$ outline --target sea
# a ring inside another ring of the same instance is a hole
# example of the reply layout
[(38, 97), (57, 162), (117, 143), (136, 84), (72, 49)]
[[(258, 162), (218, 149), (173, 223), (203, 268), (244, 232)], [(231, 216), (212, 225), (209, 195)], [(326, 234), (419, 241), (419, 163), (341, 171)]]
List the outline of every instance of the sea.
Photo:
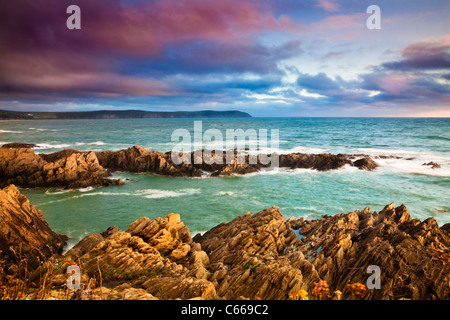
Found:
[[(371, 207), (372, 211), (380, 211), (388, 203), (405, 204), (413, 218), (425, 219), (433, 216), (440, 226), (450, 222), (450, 118), (230, 118), (216, 119), (113, 119), (91, 120), (34, 120), (0, 121), (0, 144), (17, 142), (38, 144), (35, 153), (50, 153), (69, 148), (85, 151), (120, 150), (136, 145), (152, 150), (167, 152), (181, 146), (194, 148), (194, 128), (201, 128), (202, 132), (215, 132), (217, 140), (203, 139), (201, 147), (213, 149), (226, 145), (217, 136), (221, 132), (225, 141), (227, 130), (239, 130), (258, 133), (256, 141), (236, 141), (236, 148), (258, 147), (249, 151), (264, 153), (270, 152), (287, 153), (328, 153), (367, 154), (371, 156), (388, 156), (375, 160), (380, 166), (374, 171), (363, 171), (347, 165), (341, 169), (323, 172), (309, 169), (274, 168), (255, 173), (225, 177), (178, 178), (142, 173), (115, 172), (111, 177), (123, 179), (127, 184), (120, 186), (66, 190), (58, 188), (42, 189), (21, 189), (35, 207), (40, 209), (53, 231), (70, 236), (68, 248), (90, 233), (101, 232), (114, 225), (123, 230), (132, 222), (144, 216), (154, 219), (172, 213), (178, 213), (193, 235), (204, 232), (223, 222), (227, 222), (248, 212), (254, 213), (276, 205), (286, 218), (316, 219), (321, 217)], [(178, 138), (174, 132), (190, 132), (191, 140)], [(437, 162), (442, 168), (434, 169), (424, 163)], [(269, 141), (262, 139), (265, 130)]]

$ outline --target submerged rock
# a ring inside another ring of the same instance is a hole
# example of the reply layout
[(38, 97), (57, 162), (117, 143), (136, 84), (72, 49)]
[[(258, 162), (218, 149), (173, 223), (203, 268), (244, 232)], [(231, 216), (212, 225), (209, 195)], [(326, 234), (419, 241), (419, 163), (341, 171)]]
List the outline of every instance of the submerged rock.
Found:
[(437, 163), (432, 161), (428, 163), (424, 163), (421, 165), (425, 166), (429, 166), (433, 169), (437, 169), (442, 167)]

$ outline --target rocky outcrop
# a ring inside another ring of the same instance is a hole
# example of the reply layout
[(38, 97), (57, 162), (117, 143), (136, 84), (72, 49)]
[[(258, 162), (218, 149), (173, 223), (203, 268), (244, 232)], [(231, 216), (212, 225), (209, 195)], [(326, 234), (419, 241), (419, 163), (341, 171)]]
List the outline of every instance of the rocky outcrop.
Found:
[(36, 155), (33, 150), (28, 148), (21, 148), (13, 149), (2, 147), (0, 149), (0, 187), (4, 187), (10, 184), (14, 184), (21, 187), (54, 187), (81, 188), (89, 186), (108, 186), (112, 185), (123, 184), (123, 181), (108, 179), (106, 178), (111, 175), (100, 165), (94, 152), (81, 152), (71, 149), (67, 149), (63, 151), (51, 154)]
[(33, 207), (28, 200), (13, 184), (0, 190), (0, 260), (3, 260), (6, 273), (12, 272), (13, 267), (20, 264), (22, 268), (27, 267), (31, 269), (37, 268), (40, 262), (45, 261), (53, 255), (60, 253), (67, 239), (66, 236), (57, 234), (53, 232), (45, 220), (41, 211)]
[(2, 147), (11, 148), (34, 148), (39, 147), (39, 146), (35, 144), (25, 143), (8, 143), (3, 145), (2, 146)]
[[(335, 290), (339, 290), (343, 292), (347, 284), (357, 282), (365, 284), (368, 277), (367, 269), (371, 264), (380, 267), (381, 289), (367, 290), (365, 298), (370, 299), (450, 299), (450, 270), (439, 261), (436, 252), (449, 252), (450, 242), (450, 236), (445, 226), (439, 228), (433, 217), (422, 221), (412, 218), (404, 205), (397, 207), (392, 203), (379, 212), (371, 212), (368, 207), (361, 211), (356, 211), (345, 214), (340, 214), (330, 217), (326, 216), (318, 220), (306, 221), (302, 219), (291, 222), (299, 231), (302, 236), (298, 247), (312, 262), (319, 275), (323, 279)], [(343, 298), (349, 298), (348, 294)]]
[[(269, 208), (255, 214), (248, 213), (229, 222), (220, 224), (202, 235), (191, 238), (189, 231), (176, 214), (153, 220), (142, 218), (133, 222), (124, 232), (114, 227), (103, 233), (90, 235), (66, 255), (74, 258), (73, 252), (78, 251), (77, 256), (83, 263), (85, 272), (91, 277), (99, 277), (100, 271), (105, 281), (120, 283), (125, 282), (134, 290), (142, 290), (159, 299), (192, 298), (217, 299), (285, 299), (301, 290), (310, 293), (311, 299), (316, 298), (313, 294), (318, 283), (327, 283), (331, 297), (336, 290), (342, 292), (341, 299), (450, 299), (450, 270), (443, 256), (449, 255), (450, 236), (444, 226), (440, 229), (432, 217), (424, 221), (411, 218), (405, 206), (394, 207), (392, 203), (378, 213), (366, 209), (309, 221), (302, 219), (286, 219), (277, 207)], [(369, 266), (377, 266), (380, 271), (380, 289), (367, 289), (363, 296), (356, 296), (349, 288), (365, 287), (370, 275), (367, 271)], [(292, 230), (298, 228), (299, 236)]]
[[(70, 188), (78, 188), (90, 186), (106, 186), (123, 184), (123, 181), (107, 179), (111, 172), (118, 171), (153, 174), (177, 177), (193, 177), (208, 176), (212, 177), (248, 174), (275, 167), (294, 169), (298, 168), (322, 171), (335, 170), (347, 166), (357, 167), (361, 170), (372, 171), (380, 165), (369, 156), (362, 154), (305, 154), (301, 153), (253, 155), (247, 153), (247, 150), (231, 150), (222, 152), (204, 149), (174, 155), (170, 152), (164, 153), (153, 151), (137, 146), (117, 151), (85, 152), (69, 149), (49, 154), (36, 154), (28, 147), (35, 146), (30, 144), (13, 143), (3, 146), (0, 150), (0, 186), (5, 186), (12, 183), (25, 187), (49, 187), (62, 186)], [(423, 163), (434, 169), (442, 167), (434, 162)], [(400, 159), (400, 157), (386, 156), (375, 156), (380, 159), (393, 158)], [(278, 165), (271, 162), (278, 157)]]
[(297, 236), (291, 229), (290, 223), (285, 219), (277, 207), (273, 207), (252, 215), (248, 213), (235, 219), (228, 223), (222, 223), (204, 234), (194, 237), (194, 241), (198, 242), (209, 256), (211, 277), (207, 279), (215, 284), (219, 296), (228, 299), (248, 298), (253, 299), (259, 298), (264, 299), (287, 299), (289, 295), (312, 286), (314, 282), (320, 280), (319, 276), (312, 263), (306, 259), (301, 251), (296, 248)]
[(111, 171), (144, 172), (178, 177), (185, 176), (196, 177), (201, 176), (201, 172), (193, 166), (187, 165), (175, 165), (170, 158), (170, 154), (164, 154), (158, 151), (151, 151), (139, 146), (134, 146), (127, 149), (116, 151), (109, 151), (97, 152), (96, 154), (100, 164), (105, 168)]
[(102, 277), (104, 283), (120, 283), (127, 282), (131, 287), (143, 289), (152, 296), (162, 299), (173, 299), (177, 298), (188, 299), (198, 297), (206, 299), (217, 299), (215, 288), (213, 284), (205, 279), (211, 275), (206, 268), (209, 267), (209, 259), (205, 252), (201, 250), (201, 246), (193, 241), (187, 227), (181, 222), (179, 214), (170, 214), (163, 218), (158, 218), (154, 220), (144, 217), (135, 221), (124, 231), (118, 230), (115, 226), (110, 228), (101, 234), (93, 234), (87, 237), (68, 252), (65, 256), (79, 261), (83, 261), (84, 271), (89, 277)]
[[(338, 297), (345, 299), (450, 299), (450, 237), (448, 224), (440, 228), (432, 217), (422, 221), (412, 218), (404, 205), (396, 207), (392, 203), (379, 212), (373, 212), (368, 208), (313, 220), (285, 218), (276, 206), (254, 214), (248, 213), (218, 225), (202, 235), (198, 234), (193, 238), (178, 214), (169, 214), (163, 218), (151, 219), (144, 217), (135, 221), (124, 231), (112, 226), (102, 233), (93, 233), (82, 240), (63, 256), (56, 256), (67, 238), (53, 232), (42, 216), (13, 185), (0, 191), (0, 262), (2, 267), (26, 260), (29, 268), (36, 268), (31, 284), (39, 285), (39, 275), (43, 272), (51, 289), (46, 289), (51, 297), (67, 299), (67, 266), (75, 264), (81, 268), (82, 289), (71, 293), (72, 299), (286, 299), (299, 292), (304, 296), (309, 293), (311, 299)], [(368, 272), (370, 265), (380, 270), (380, 286), (376, 288), (365, 287), (370, 281)], [(39, 262), (52, 257), (51, 263), (39, 268)], [(326, 289), (327, 294), (318, 296), (318, 291)], [(354, 294), (358, 288), (366, 291)]]
[(352, 162), (353, 156), (342, 154), (306, 154), (298, 153), (275, 155), (250, 155), (236, 149), (228, 152), (217, 152), (213, 150), (203, 149), (183, 154), (178, 154), (176, 159), (172, 159), (172, 153), (168, 152), (164, 154), (157, 151), (151, 151), (138, 146), (134, 146), (130, 148), (118, 151), (105, 151), (96, 153), (100, 164), (105, 168), (112, 171), (147, 172), (161, 175), (197, 177), (204, 175), (215, 176), (227, 176), (235, 174), (245, 174), (252, 173), (271, 166), (267, 161), (260, 161), (261, 156), (269, 158), (273, 157), (279, 157), (279, 167), (292, 169), (299, 168), (313, 169), (323, 171), (338, 169), (346, 165), (355, 166), (363, 170), (373, 170), (379, 165), (367, 155), (361, 155), (363, 158)]

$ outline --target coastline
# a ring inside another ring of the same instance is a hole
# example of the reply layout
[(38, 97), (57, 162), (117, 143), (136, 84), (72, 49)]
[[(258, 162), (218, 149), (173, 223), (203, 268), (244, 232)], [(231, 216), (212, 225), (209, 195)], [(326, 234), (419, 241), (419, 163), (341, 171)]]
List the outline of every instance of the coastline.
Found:
[[(450, 267), (449, 263), (450, 223), (439, 228), (434, 218), (422, 220), (412, 219), (404, 204), (397, 207), (392, 203), (379, 212), (373, 212), (368, 208), (313, 220), (286, 218), (276, 206), (254, 214), (248, 213), (218, 225), (201, 235), (192, 236), (178, 214), (171, 213), (162, 218), (151, 219), (143, 217), (130, 224), (125, 231), (113, 226), (101, 233), (90, 234), (62, 256), (59, 248), (67, 239), (53, 233), (43, 237), (41, 225), (46, 225), (44, 218), (13, 185), (0, 190), (1, 215), (4, 222), (0, 235), (0, 243), (8, 242), (11, 248), (21, 248), (25, 231), (30, 248), (26, 257), (29, 266), (38, 261), (39, 267), (30, 269), (26, 287), (12, 266), (20, 265), (23, 257), (1, 254), (3, 269), (6, 261), (9, 267), (3, 274), (3, 284), (11, 276), (5, 291), (9, 295), (21, 282), (23, 291), (14, 297), (6, 295), (2, 298), (29, 299), (132, 299), (160, 299), (164, 300), (179, 299), (233, 300), (240, 299), (283, 300), (294, 299), (300, 294), (312, 300), (347, 300), (450, 299)], [(81, 287), (77, 290), (68, 290), (66, 269), (70, 266), (81, 266)], [(381, 283), (379, 288), (370, 288), (368, 266), (379, 266)], [(50, 241), (55, 244), (54, 254), (43, 252), (41, 248), (48, 247)], [(51, 279), (43, 289), (39, 284), (40, 276), (45, 275)], [(14, 221), (21, 221), (23, 229), (16, 229)], [(350, 286), (355, 284), (364, 289), (363, 293)], [(33, 252), (39, 252), (44, 255), (37, 259)]]

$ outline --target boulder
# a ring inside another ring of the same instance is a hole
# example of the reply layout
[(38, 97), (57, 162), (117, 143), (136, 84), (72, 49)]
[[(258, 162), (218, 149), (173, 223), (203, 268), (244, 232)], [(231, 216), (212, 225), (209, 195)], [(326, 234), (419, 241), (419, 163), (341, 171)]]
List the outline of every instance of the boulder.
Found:
[(357, 167), (362, 170), (372, 171), (378, 167), (378, 165), (374, 160), (369, 157), (365, 157), (352, 162), (353, 167), (354, 166)]

